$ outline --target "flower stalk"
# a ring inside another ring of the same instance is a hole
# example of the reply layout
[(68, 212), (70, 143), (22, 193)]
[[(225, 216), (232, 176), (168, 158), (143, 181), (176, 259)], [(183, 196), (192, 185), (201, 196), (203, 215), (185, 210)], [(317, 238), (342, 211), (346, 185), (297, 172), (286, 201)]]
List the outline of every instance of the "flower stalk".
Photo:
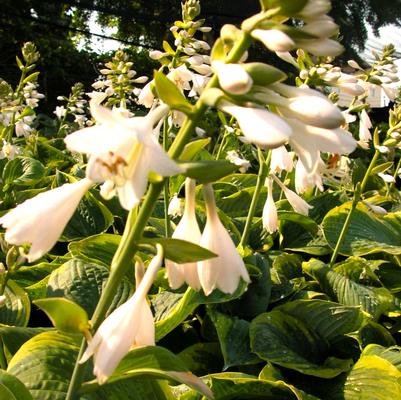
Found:
[[(93, 331), (96, 331), (103, 320), (107, 311), (111, 304), (116, 290), (127, 270), (131, 265), (137, 249), (137, 242), (141, 238), (147, 222), (162, 191), (164, 186), (164, 181), (150, 184), (149, 188), (136, 219), (134, 210), (130, 211), (126, 227), (123, 234), (121, 242), (113, 258), (111, 265), (109, 278), (96, 308), (91, 322)], [(206, 111), (208, 106), (200, 98), (194, 107), (194, 109), (190, 116), (187, 116), (173, 143), (168, 152), (171, 158), (177, 159), (190, 139), (193, 132), (198, 122)], [(66, 398), (66, 400), (78, 400), (79, 397), (77, 393), (81, 384), (86, 364), (78, 364), (78, 361), (82, 355), (86, 346), (85, 338), (83, 339), (80, 352), (75, 366)], [(227, 56), (226, 62), (238, 62), (251, 43), (251, 39), (248, 34), (244, 34), (241, 40), (238, 41)], [(207, 88), (216, 87), (219, 82), (215, 74), (208, 83)]]

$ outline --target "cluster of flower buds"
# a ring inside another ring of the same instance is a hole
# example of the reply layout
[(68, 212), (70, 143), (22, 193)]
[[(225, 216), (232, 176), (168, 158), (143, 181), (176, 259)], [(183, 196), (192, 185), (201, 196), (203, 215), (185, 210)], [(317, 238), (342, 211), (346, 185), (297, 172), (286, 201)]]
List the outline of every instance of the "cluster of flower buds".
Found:
[[(188, 97), (196, 97), (200, 94), (207, 83), (213, 71), (210, 65), (210, 56), (207, 54), (211, 48), (206, 41), (197, 39), (195, 35), (199, 32), (203, 33), (211, 31), (210, 27), (203, 26), (204, 19), (194, 20), (198, 16), (200, 12), (199, 0), (191, 0), (182, 4), (183, 21), (176, 21), (170, 29), (174, 37), (174, 48), (166, 41), (163, 42), (163, 51), (156, 50), (150, 51), (149, 55), (152, 59), (157, 60), (161, 63), (162, 67), (168, 70), (167, 77), (175, 83), (180, 90), (184, 91), (188, 91)], [(138, 102), (150, 108), (154, 101), (154, 81), (145, 86), (138, 98)]]
[[(287, 52), (296, 49), (303, 49), (317, 56), (335, 56), (341, 53), (344, 48), (336, 41), (329, 38), (338, 34), (338, 27), (335, 23), (332, 18), (327, 15), (331, 8), (331, 4), (330, 0), (287, 0), (283, 1), (279, 0), (261, 0), (264, 11), (262, 13), (249, 19), (244, 22), (243, 27), (247, 30), (251, 32), (252, 37), (260, 41), (270, 50), (276, 52)], [(292, 27), (282, 23), (291, 18), (299, 21), (299, 27)]]
[(71, 116), (74, 118), (74, 121), (80, 129), (86, 126), (90, 126), (94, 123), (87, 117), (88, 107), (88, 101), (84, 97), (84, 88), (83, 84), (78, 82), (73, 85), (69, 97), (63, 96), (58, 96), (57, 99), (65, 103), (65, 105), (57, 106), (54, 113), (60, 121), (59, 133), (62, 132), (66, 133), (69, 126), (70, 125), (65, 123), (69, 114)]
[(129, 61), (129, 56), (123, 50), (117, 50), (111, 61), (106, 63), (104, 68), (100, 70), (101, 75), (99, 79), (91, 85), (96, 90), (104, 92), (108, 96), (107, 105), (120, 107), (124, 107), (132, 101), (140, 93), (141, 89), (136, 86), (147, 82), (148, 78), (145, 76), (136, 77), (136, 71), (132, 69), (133, 62)]

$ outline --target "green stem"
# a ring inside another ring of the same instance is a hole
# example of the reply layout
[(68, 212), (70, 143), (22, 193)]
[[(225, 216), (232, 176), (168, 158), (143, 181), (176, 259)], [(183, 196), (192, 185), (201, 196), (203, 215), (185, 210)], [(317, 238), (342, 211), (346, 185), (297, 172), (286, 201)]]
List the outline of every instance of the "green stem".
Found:
[(375, 165), (379, 157), (380, 153), (378, 150), (375, 150), (375, 153), (363, 178), (362, 183), (358, 183), (355, 188), (353, 200), (350, 209), (343, 226), (339, 236), (331, 258), (329, 265), (333, 266), (336, 261), (339, 251), (349, 227), (353, 214), (362, 195), (364, 191), (371, 172)]
[(262, 152), (260, 148), (258, 148), (259, 166), (259, 170), (256, 184), (251, 203), (247, 217), (244, 229), (239, 246), (241, 247), (245, 247), (247, 243), (254, 216), (262, 187), (268, 174), (270, 161), (271, 157), (271, 151), (269, 151), (268, 156), (265, 162)]
[[(128, 221), (119, 246), (113, 258), (111, 265), (109, 278), (103, 291), (92, 318), (92, 323), (93, 331), (96, 331), (103, 320), (112, 302), (119, 284), (130, 266), (137, 250), (137, 244), (142, 235), (148, 220), (160, 195), (164, 185), (164, 181), (150, 184), (149, 188), (137, 217), (132, 210), (129, 215)], [(192, 134), (198, 122), (203, 116), (207, 109), (207, 105), (200, 99), (194, 107), (194, 110), (190, 117), (187, 117), (176, 137), (168, 153), (174, 159), (178, 158)], [(86, 364), (78, 364), (79, 359), (78, 357), (73, 373), (67, 395), (66, 400), (78, 400), (79, 396), (76, 394), (81, 384)], [(226, 62), (230, 63), (239, 61), (243, 54), (247, 49), (251, 42), (250, 35), (244, 34), (241, 40), (237, 42), (227, 57)], [(205, 90), (217, 86), (219, 80), (214, 75), (209, 82)], [(86, 346), (84, 338), (80, 349)]]
[[(163, 198), (164, 196), (164, 211), (165, 229), (165, 233), (166, 237), (170, 237), (171, 235), (171, 230), (170, 217), (168, 213), (169, 199), (170, 201), (169, 185), (170, 181), (169, 178), (165, 178), (164, 183)], [(166, 118), (163, 125), (163, 148), (166, 152), (168, 148), (168, 135), (170, 130), (168, 128), (168, 122), (167, 118)]]

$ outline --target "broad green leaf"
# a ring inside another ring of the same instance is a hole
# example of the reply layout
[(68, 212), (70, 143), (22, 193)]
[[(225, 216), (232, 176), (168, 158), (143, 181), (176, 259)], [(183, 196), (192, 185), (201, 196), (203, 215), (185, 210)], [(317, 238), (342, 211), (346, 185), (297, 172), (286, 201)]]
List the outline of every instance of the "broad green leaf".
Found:
[(154, 246), (159, 243), (164, 249), (164, 257), (179, 264), (193, 262), (213, 258), (218, 256), (209, 250), (193, 243), (184, 240), (178, 239), (168, 238), (164, 238), (146, 239), (144, 238), (139, 241), (139, 245), (150, 245)]
[(188, 161), (194, 158), (197, 153), (209, 144), (211, 139), (210, 138), (206, 138), (204, 139), (200, 139), (187, 143), (182, 152), (179, 159), (183, 161)]
[(16, 283), (12, 280), (8, 280), (6, 285), (4, 294), (6, 298), (5, 304), (0, 308), (0, 323), (2, 324), (20, 326), (26, 326), (28, 323), (31, 307), (29, 298), (26, 292)]
[(205, 296), (202, 292), (197, 292), (190, 288), (188, 288), (184, 294), (178, 294), (165, 291), (153, 297), (152, 304), (155, 309), (156, 333), (156, 340), (160, 340), (181, 323), (201, 304), (210, 304), (226, 302), (237, 298), (243, 294), (247, 286), (245, 282), (241, 280), (238, 289), (232, 294), (225, 294), (218, 290), (214, 290), (209, 296)]
[(45, 312), (57, 330), (67, 333), (82, 333), (87, 334), (89, 331), (89, 327), (88, 316), (85, 310), (75, 303), (70, 300), (63, 298), (48, 298), (44, 299), (39, 299), (33, 302), (37, 306)]
[[(194, 375), (185, 367), (180, 359), (165, 348), (154, 346), (148, 346), (135, 349), (128, 353), (120, 363), (108, 380), (106, 384), (119, 383), (127, 379), (138, 378), (142, 379), (148, 377), (154, 377), (179, 383), (183, 383), (210, 398), (213, 396), (210, 390), (202, 381)], [(91, 392), (99, 387), (96, 381), (90, 381), (82, 385), (81, 393)]]
[(332, 342), (336, 341), (339, 337), (350, 332), (361, 324), (353, 319), (359, 312), (357, 309), (347, 308), (334, 303), (317, 300), (300, 300), (287, 303), (267, 313), (261, 314), (251, 322), (250, 329), (251, 349), (261, 358), (272, 363), (301, 372), (305, 374), (325, 378), (332, 378), (350, 369), (353, 360), (341, 359), (331, 356), (330, 347)]
[(198, 342), (186, 348), (177, 355), (190, 370), (191, 371), (198, 376), (213, 372), (221, 371), (224, 362), (219, 343), (213, 342), (206, 343)]
[(156, 90), (158, 95), (161, 100), (172, 108), (179, 110), (187, 114), (192, 112), (192, 107), (185, 97), (173, 82), (165, 76), (162, 72), (156, 71), (154, 75), (154, 79)]
[(12, 375), (0, 369), (0, 398), (4, 400), (33, 400), (32, 396), (28, 390), (21, 381)]
[(248, 321), (227, 315), (210, 308), (208, 312), (215, 326), (220, 343), (222, 352), (224, 359), (224, 370), (233, 366), (237, 366), (257, 363), (261, 361), (256, 355), (251, 352), (249, 334), (249, 323)]
[[(20, 380), (29, 390), (34, 400), (65, 400), (71, 377), (79, 349), (80, 337), (76, 335), (68, 335), (53, 331), (37, 335), (25, 343), (13, 357), (8, 367), (8, 372)], [(173, 400), (170, 390), (166, 384), (155, 380), (145, 379), (141, 380), (135, 379), (108, 385), (91, 394), (87, 394), (81, 399), (90, 400)], [(93, 379), (91, 373), (86, 379)]]
[(49, 328), (39, 328), (21, 327), (1, 326), (0, 324), (0, 338), (2, 343), (3, 351), (8, 363), (14, 355), (24, 343), (36, 335), (43, 332), (49, 330)]
[(350, 400), (382, 400), (397, 399), (401, 398), (401, 372), (388, 361), (375, 355), (368, 355), (362, 354), (361, 358), (354, 366), (348, 375), (344, 384), (342, 392), (333, 393), (329, 398), (335, 400), (339, 399)]
[(6, 187), (10, 185), (21, 185), (30, 186), (35, 184), (43, 178), (45, 174), (45, 169), (43, 165), (38, 161), (32, 158), (26, 157), (17, 157), (14, 159), (9, 161), (6, 165), (3, 171), (2, 178), (4, 183)]
[(359, 331), (359, 339), (362, 348), (363, 348), (371, 344), (376, 344), (386, 346), (391, 346), (396, 344), (395, 340), (389, 331), (382, 325), (373, 321), (370, 321), (364, 325)]
[(365, 311), (369, 313), (376, 321), (383, 312), (395, 309), (394, 299), (390, 292), (383, 288), (368, 287), (357, 283), (332, 270), (321, 261), (312, 259), (311, 261), (302, 264), (305, 272), (317, 280), (323, 291), (332, 299), (342, 304), (349, 306), (360, 306)]
[[(274, 382), (265, 380), (261, 380), (251, 375), (235, 372), (225, 372), (227, 373), (212, 374), (207, 377), (208, 382), (216, 400), (237, 400), (250, 399), (273, 400), (299, 400), (299, 397), (283, 382)], [(201, 400), (201, 397), (194, 396), (194, 392), (191, 391), (181, 396), (179, 400)]]
[(63, 232), (63, 234), (60, 240), (67, 241), (83, 239), (89, 236), (101, 233), (107, 230), (113, 222), (113, 216), (104, 204), (98, 201), (89, 191), (80, 202), (78, 206)]
[(401, 372), (401, 347), (397, 346), (385, 347), (375, 344), (371, 344), (364, 348), (363, 355), (369, 356), (374, 355), (378, 356), (388, 361), (393, 365)]
[(106, 266), (110, 266), (114, 254), (117, 249), (121, 239), (121, 235), (107, 234), (100, 234), (92, 236), (86, 238), (69, 244), (68, 248), (72, 256), (85, 259), (91, 262), (98, 262)]
[[(72, 259), (64, 264), (56, 270), (52, 272), (47, 287), (47, 297), (63, 297), (76, 303), (81, 307), (91, 316), (100, 298), (105, 283), (109, 275), (109, 270), (105, 266), (93, 263), (88, 263), (87, 261), (79, 259)], [(113, 300), (108, 312), (109, 313), (128, 299), (130, 294), (134, 290), (132, 285), (125, 277), (118, 287)]]
[(48, 276), (53, 271), (61, 265), (54, 262), (55, 263), (48, 263), (44, 262), (35, 265), (29, 266), (25, 266), (19, 267), (17, 271), (12, 274), (12, 278), (18, 285), (22, 287), (26, 287), (34, 284)]
[[(396, 255), (401, 253), (401, 237), (399, 233), (401, 230), (401, 212), (389, 213), (383, 216), (375, 214), (366, 206), (361, 203), (359, 203), (353, 215), (349, 226), (339, 250), (339, 254), (360, 256), (379, 252), (383, 252)], [(333, 248), (335, 247), (346, 218), (349, 212), (350, 204), (349, 202), (331, 210), (326, 216), (323, 221), (323, 228), (325, 237), (329, 245)]]
[(183, 169), (183, 174), (188, 177), (196, 180), (199, 184), (205, 183), (214, 182), (232, 173), (238, 169), (238, 166), (234, 164), (224, 160), (200, 160), (196, 161), (186, 162), (182, 162), (178, 165)]

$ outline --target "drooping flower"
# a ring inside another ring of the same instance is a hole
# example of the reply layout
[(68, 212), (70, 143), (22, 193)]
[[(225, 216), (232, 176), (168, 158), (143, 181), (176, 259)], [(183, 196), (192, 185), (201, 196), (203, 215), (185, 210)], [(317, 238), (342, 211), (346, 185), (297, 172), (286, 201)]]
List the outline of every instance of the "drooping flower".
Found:
[(288, 188), (273, 174), (272, 175), (271, 175), (273, 178), (283, 191), (285, 196), (290, 204), (294, 211), (300, 214), (307, 216), (309, 213), (309, 209), (314, 208), (311, 206), (304, 200), (294, 192)]
[(143, 346), (150, 346), (155, 344), (155, 336), (153, 315), (147, 302), (146, 296), (153, 283), (163, 261), (163, 250), (161, 246), (157, 244), (157, 254), (150, 263), (133, 296), (126, 302), (114, 310), (102, 323), (89, 343), (85, 352), (79, 362), (84, 364), (93, 354), (94, 360), (94, 374), (97, 378), (99, 384), (103, 384), (113, 372), (121, 360), (129, 351), (132, 347)]
[(183, 207), (181, 202), (176, 193), (172, 198), (169, 203), (168, 210), (168, 215), (175, 217), (184, 215), (183, 214)]
[(292, 171), (294, 165), (292, 157), (290, 153), (286, 149), (284, 145), (279, 147), (271, 150), (272, 157), (271, 155), (270, 169), (272, 172), (279, 173), (285, 170), (288, 172)]
[(255, 39), (259, 40), (270, 50), (274, 52), (286, 52), (293, 49), (295, 46), (295, 42), (285, 33), (280, 30), (276, 29), (254, 29), (251, 34)]
[(362, 148), (367, 149), (369, 148), (369, 142), (372, 138), (372, 136), (370, 132), (371, 127), (372, 129), (372, 124), (368, 114), (365, 109), (363, 110), (362, 110), (360, 114), (359, 131), (359, 139), (358, 143)]
[(213, 189), (211, 184), (206, 184), (203, 191), (206, 205), (207, 219), (200, 243), (201, 246), (206, 248), (218, 255), (214, 258), (198, 262), (198, 272), (201, 285), (205, 295), (209, 295), (216, 288), (225, 293), (233, 294), (238, 287), (241, 277), (245, 282), (249, 283), (250, 279), (246, 268), (243, 261), (236, 248), (229, 234), (219, 219), (215, 203)]
[(287, 142), (292, 133), (292, 130), (286, 122), (277, 115), (262, 108), (241, 107), (227, 102), (222, 102), (219, 106), (219, 108), (235, 117), (245, 137), (249, 142), (257, 145), (262, 148), (275, 148), (280, 146)]
[(266, 178), (267, 188), (267, 199), (264, 206), (262, 216), (262, 223), (264, 228), (270, 233), (277, 231), (278, 227), (278, 218), (277, 209), (273, 197), (273, 182), (271, 178)]
[(111, 197), (117, 192), (122, 206), (129, 210), (138, 204), (146, 189), (148, 176), (151, 171), (163, 176), (170, 176), (178, 173), (182, 170), (164, 151), (153, 134), (153, 127), (167, 112), (167, 106), (160, 106), (144, 117), (125, 118), (117, 109), (110, 110), (91, 102), (91, 112), (99, 124), (77, 131), (64, 138), (68, 149), (90, 155), (86, 172), (89, 179), (97, 183), (107, 182), (108, 195), (103, 189), (102, 194)]
[(245, 173), (251, 165), (249, 161), (245, 159), (242, 159), (239, 155), (235, 150), (229, 150), (231, 151), (227, 151), (227, 154), (226, 159), (232, 163), (240, 167), (239, 170), (241, 173)]
[[(187, 178), (185, 184), (185, 205), (183, 217), (178, 224), (172, 236), (173, 238), (186, 240), (199, 245), (201, 238), (201, 233), (196, 219), (195, 208), (195, 181)], [(170, 260), (166, 260), (166, 269), (170, 287), (176, 289), (186, 283), (195, 290), (199, 290), (201, 286), (198, 275), (197, 265), (196, 261), (192, 263), (178, 264)]]
[(6, 229), (5, 240), (10, 243), (19, 246), (19, 245), (32, 244), (27, 256), (28, 262), (32, 262), (38, 259), (51, 249), (56, 243), (74, 212), (83, 196), (94, 183), (90, 180), (86, 178), (74, 183), (66, 184), (46, 192), (41, 193), (34, 197), (27, 200), (5, 215), (0, 218), (0, 224)]

